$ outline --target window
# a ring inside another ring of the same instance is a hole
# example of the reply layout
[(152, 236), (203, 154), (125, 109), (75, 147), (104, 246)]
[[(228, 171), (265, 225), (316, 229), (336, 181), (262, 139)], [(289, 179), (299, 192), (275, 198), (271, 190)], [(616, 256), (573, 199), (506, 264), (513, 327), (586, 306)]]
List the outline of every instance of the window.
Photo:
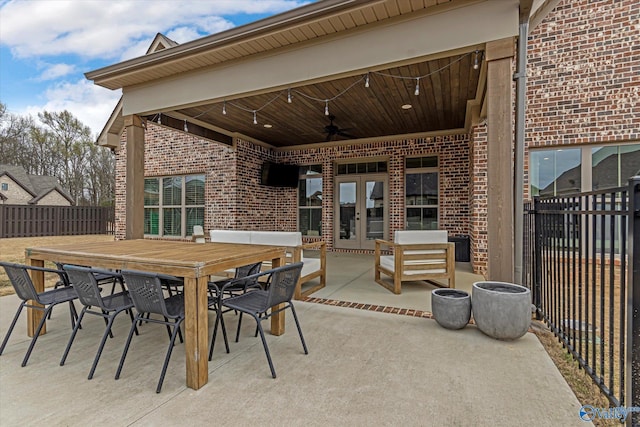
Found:
[(1, 187), (2, 191), (8, 191), (8, 183), (2, 183)]
[(433, 230), (438, 229), (439, 205), (438, 160), (436, 156), (429, 157), (407, 158), (405, 165), (406, 169), (405, 188), (406, 229), (411, 230)]
[(349, 163), (342, 163), (337, 165), (337, 175), (355, 174), (380, 173), (387, 172), (387, 161), (375, 161), (373, 162)]
[(298, 186), (298, 227), (303, 236), (321, 236), (322, 216), (322, 165), (300, 166), (300, 178)]
[(204, 175), (183, 176), (152, 178), (146, 178), (144, 184), (144, 234), (148, 235), (172, 237), (185, 237), (191, 235), (194, 225), (204, 226)]
[(573, 148), (561, 148), (549, 150), (532, 150), (530, 154), (530, 170), (531, 184), (530, 190), (532, 196), (551, 196), (626, 186), (629, 178), (640, 173), (640, 144), (626, 144), (622, 145), (588, 146)]
[(629, 145), (624, 145), (597, 147), (591, 149), (592, 179), (592, 190), (596, 190), (624, 186), (628, 185), (628, 179), (633, 176), (640, 175), (640, 144), (631, 144)]
[(531, 196), (552, 196), (580, 192), (581, 186), (581, 150), (572, 148), (568, 149), (563, 149), (538, 151), (532, 151), (530, 156), (531, 170)]

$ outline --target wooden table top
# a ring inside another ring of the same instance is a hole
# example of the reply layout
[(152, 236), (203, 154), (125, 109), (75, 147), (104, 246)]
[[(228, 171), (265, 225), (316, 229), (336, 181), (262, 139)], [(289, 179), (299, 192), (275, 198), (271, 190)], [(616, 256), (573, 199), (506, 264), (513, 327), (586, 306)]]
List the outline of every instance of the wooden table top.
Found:
[(45, 247), (26, 248), (25, 258), (119, 269), (140, 269), (190, 277), (197, 277), (235, 267), (246, 260), (246, 264), (263, 260), (284, 257), (286, 248), (277, 246), (222, 243), (199, 243), (176, 241), (138, 239), (107, 242), (96, 242), (68, 245), (53, 245)]

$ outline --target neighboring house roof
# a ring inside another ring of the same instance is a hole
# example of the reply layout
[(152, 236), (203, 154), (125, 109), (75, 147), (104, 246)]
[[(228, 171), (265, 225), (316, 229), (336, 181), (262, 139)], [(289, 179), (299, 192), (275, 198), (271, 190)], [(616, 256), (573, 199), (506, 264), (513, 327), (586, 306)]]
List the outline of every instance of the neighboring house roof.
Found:
[(7, 196), (3, 195), (5, 194), (0, 193), (0, 200), (2, 201), (6, 201), (8, 199)]
[[(59, 184), (57, 178), (52, 176), (41, 176), (28, 174), (25, 169), (19, 166), (0, 164), (0, 176), (6, 175), (13, 181), (27, 192), (34, 197), (29, 202), (29, 204), (35, 204), (44, 197), (54, 191), (59, 193), (73, 205), (73, 199)], [(3, 194), (3, 200), (8, 199)]]

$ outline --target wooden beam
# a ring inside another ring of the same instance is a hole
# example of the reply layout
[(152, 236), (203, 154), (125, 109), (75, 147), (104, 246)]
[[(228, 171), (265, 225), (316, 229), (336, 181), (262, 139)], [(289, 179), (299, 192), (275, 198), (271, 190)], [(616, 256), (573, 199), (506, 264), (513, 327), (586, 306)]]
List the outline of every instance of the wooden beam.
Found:
[(513, 240), (514, 236), (513, 193), (513, 134), (512, 123), (513, 115), (512, 64), (515, 42), (514, 38), (509, 38), (487, 43), (486, 51), (487, 63), (487, 150), (488, 190), (487, 194), (488, 242), (488, 279), (497, 281), (514, 282)]
[(142, 119), (136, 115), (130, 115), (124, 117), (126, 133), (126, 182), (125, 186), (126, 198), (126, 220), (125, 235), (126, 239), (140, 239), (144, 237), (144, 131)]

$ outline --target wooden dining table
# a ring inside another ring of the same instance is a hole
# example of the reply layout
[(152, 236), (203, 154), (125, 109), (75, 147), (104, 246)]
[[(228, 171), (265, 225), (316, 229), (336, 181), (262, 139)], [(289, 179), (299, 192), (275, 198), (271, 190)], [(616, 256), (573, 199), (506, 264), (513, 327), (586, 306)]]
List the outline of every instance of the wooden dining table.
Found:
[[(208, 304), (207, 282), (210, 276), (228, 269), (262, 261), (271, 261), (274, 268), (284, 264), (286, 248), (277, 246), (222, 243), (198, 243), (175, 241), (140, 239), (108, 242), (99, 242), (27, 248), (25, 254), (27, 264), (42, 267), (46, 261), (122, 270), (129, 269), (161, 273), (184, 278), (185, 318), (184, 327), (186, 358), (186, 385), (193, 389), (199, 389), (208, 382)], [(271, 318), (271, 333), (275, 335), (284, 334), (284, 310)], [(33, 336), (42, 312), (28, 309), (28, 335)], [(44, 272), (34, 271), (32, 277), (36, 289), (39, 293), (44, 290)]]

